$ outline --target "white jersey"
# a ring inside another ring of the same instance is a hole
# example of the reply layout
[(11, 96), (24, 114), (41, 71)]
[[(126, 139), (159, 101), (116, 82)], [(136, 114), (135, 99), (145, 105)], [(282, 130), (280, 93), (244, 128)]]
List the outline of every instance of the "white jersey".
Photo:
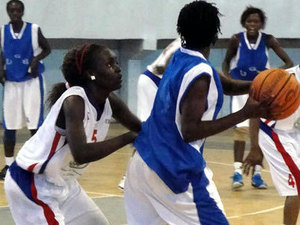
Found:
[(35, 135), (26, 142), (17, 155), (16, 159), (17, 165), (28, 171), (39, 174), (44, 174), (47, 180), (56, 184), (57, 185), (63, 185), (65, 180), (74, 179), (81, 175), (88, 164), (79, 165), (75, 162), (72, 155), (65, 135), (65, 131), (56, 127), (56, 122), (63, 103), (66, 98), (73, 95), (78, 95), (84, 99), (85, 109), (85, 113), (83, 121), (87, 142), (98, 142), (104, 140), (107, 134), (109, 127), (109, 123), (111, 119), (112, 111), (108, 99), (107, 99), (101, 116), (99, 120), (97, 120), (97, 112), (96, 110), (89, 100), (83, 88), (76, 86), (74, 86), (65, 91), (52, 107), (48, 115), (43, 124)]
[(180, 38), (177, 38), (167, 46), (154, 62), (150, 65), (147, 66), (147, 70), (139, 76), (137, 87), (137, 116), (141, 121), (145, 121), (149, 116), (151, 112), (155, 98), (159, 83), (164, 71), (168, 64), (170, 59), (176, 50), (180, 47), (181, 43)]
[(176, 50), (180, 47), (181, 43), (181, 42), (180, 38), (177, 38), (167, 46), (159, 56), (152, 64), (147, 66), (147, 69), (152, 73), (158, 76), (162, 76), (162, 73), (158, 72), (156, 68), (161, 67), (167, 68), (166, 67), (171, 57)]

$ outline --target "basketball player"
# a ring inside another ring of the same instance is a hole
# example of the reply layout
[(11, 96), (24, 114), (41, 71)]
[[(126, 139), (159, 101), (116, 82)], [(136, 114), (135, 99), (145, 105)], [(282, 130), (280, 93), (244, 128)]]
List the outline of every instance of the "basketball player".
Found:
[(216, 134), (250, 117), (255, 117), (264, 114), (263, 110), (270, 111), (266, 104), (260, 104), (250, 98), (244, 108), (237, 112), (216, 120), (218, 112), (221, 108), (223, 99), (223, 92), (239, 94), (246, 93), (250, 85), (238, 85), (236, 81), (222, 78), (223, 86), (217, 73), (207, 60), (210, 50), (210, 46), (216, 42), (220, 29), (219, 10), (211, 4), (204, 1), (195, 1), (184, 6), (179, 15), (177, 25), (177, 30), (181, 39), (182, 47), (176, 51), (171, 59), (160, 83), (150, 116), (142, 125), (142, 129), (135, 141), (134, 145), (137, 151), (134, 155), (128, 169), (124, 192), (127, 221), (129, 225), (152, 224), (200, 224), (204, 225), (219, 224), (217, 225), (228, 224), (218, 192), (212, 178), (212, 173), (207, 167), (202, 154), (206, 137)]
[[(147, 70), (139, 76), (137, 87), (137, 114), (138, 118), (142, 121), (146, 121), (150, 114), (152, 109), (158, 86), (165, 70), (173, 54), (180, 46), (180, 38), (177, 38), (169, 44), (152, 64), (147, 66)], [(126, 177), (126, 175), (124, 175), (118, 186), (123, 190)]]
[(50, 47), (39, 26), (22, 20), (24, 13), (24, 3), (18, 0), (10, 0), (7, 4), (7, 12), (10, 19), (10, 23), (1, 27), (1, 57), (2, 61), (0, 71), (0, 81), (4, 86), (3, 115), (4, 141), (5, 161), (5, 166), (0, 173), (0, 179), (4, 179), (7, 170), (14, 160), (14, 151), (16, 140), (16, 131), (27, 126), (32, 136), (43, 122), (44, 99), (44, 90), (42, 74), (44, 70), (44, 65), (40, 61), (50, 54)]
[[(300, 107), (292, 115), (285, 119), (275, 121), (263, 120), (260, 121), (254, 120), (250, 123), (251, 128), (251, 150), (244, 163), (244, 173), (249, 174), (250, 168), (254, 166), (256, 162), (262, 160), (262, 152), (265, 157), (269, 165), (270, 170), (273, 182), (279, 194), (286, 197), (284, 209), (284, 215), (283, 224), (288, 225), (296, 225), (300, 207)], [(300, 84), (300, 70), (299, 65), (286, 70), (295, 75)]]
[[(265, 14), (261, 9), (249, 6), (242, 14), (240, 21), (242, 26), (246, 29), (246, 31), (235, 34), (231, 37), (222, 68), (224, 74), (234, 79), (252, 81), (260, 71), (270, 68), (268, 50), (270, 47), (275, 52), (284, 63), (284, 65), (280, 68), (290, 68), (293, 64), (291, 60), (280, 45), (276, 38), (269, 34), (262, 33), (260, 29), (264, 29), (266, 22), (266, 18)], [(240, 189), (243, 185), (242, 169), (242, 165), (246, 141), (249, 135), (249, 121), (247, 120), (236, 125), (234, 131), (233, 137), (234, 143), (234, 172), (232, 186), (234, 190)], [(262, 161), (256, 165), (252, 180), (252, 186), (259, 189), (264, 189), (268, 187), (261, 177)], [(235, 112), (241, 109), (244, 105), (248, 97), (248, 93), (247, 95), (233, 96), (231, 98), (231, 112)]]
[[(79, 49), (72, 49), (66, 54), (62, 67), (63, 74), (70, 87), (66, 90), (65, 84), (60, 83), (53, 89), (49, 98), (52, 107), (44, 122), (35, 135), (26, 142), (19, 152), (14, 163), (10, 166), (5, 179), (5, 192), (12, 216), (18, 225), (39, 224), (63, 224), (82, 225), (109, 224), (102, 212), (88, 196), (78, 183), (77, 178), (83, 173), (89, 162), (95, 161), (105, 157), (134, 140), (141, 124), (137, 117), (132, 114), (127, 107), (113, 92), (121, 87), (121, 71), (115, 55), (110, 49), (96, 44), (85, 45)], [(109, 140), (104, 140), (108, 131), (111, 115), (133, 132), (129, 132)]]

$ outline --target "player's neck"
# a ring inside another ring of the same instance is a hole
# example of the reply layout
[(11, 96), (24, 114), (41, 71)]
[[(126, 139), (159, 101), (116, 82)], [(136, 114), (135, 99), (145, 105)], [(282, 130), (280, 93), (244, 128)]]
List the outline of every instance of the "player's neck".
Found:
[(20, 21), (11, 22), (12, 27), (14, 32), (17, 33), (19, 33), (21, 30), (23, 26), (23, 22), (24, 23), (21, 19)]

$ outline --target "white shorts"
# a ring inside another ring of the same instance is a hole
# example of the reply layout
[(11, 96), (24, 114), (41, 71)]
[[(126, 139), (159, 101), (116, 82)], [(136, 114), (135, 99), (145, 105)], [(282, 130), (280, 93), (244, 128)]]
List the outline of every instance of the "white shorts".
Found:
[(300, 130), (295, 132), (288, 133), (288, 132), (273, 129), (269, 127), (265, 124), (261, 122), (261, 128), (259, 132), (259, 144), (268, 163), (270, 168), (270, 170), (274, 185), (281, 196), (300, 196)]
[[(249, 95), (248, 94), (244, 94), (244, 95), (231, 96), (230, 107), (231, 113), (233, 113), (238, 111), (243, 108), (247, 101)], [(249, 127), (249, 120), (246, 120), (236, 125), (236, 127)]]
[(137, 151), (132, 158), (128, 169), (125, 184), (124, 194), (125, 200), (125, 207), (128, 225), (139, 225), (143, 224), (152, 225), (168, 224), (173, 225), (192, 225), (196, 224), (209, 225), (218, 225), (229, 224), (225, 216), (222, 203), (215, 185), (212, 180), (212, 172), (206, 167), (203, 174), (199, 176), (201, 182), (197, 183), (198, 178), (195, 184), (191, 184), (186, 192), (177, 194), (171, 191), (155, 172), (150, 169), (145, 162), (141, 158)]
[(10, 167), (5, 178), (5, 182), (4, 184), (6, 196), (12, 217), (17, 225), (37, 224), (42, 225), (54, 224), (61, 225), (96, 225), (94, 224), (108, 225), (109, 223), (101, 211), (93, 201), (89, 198), (85, 192), (80, 186), (76, 180), (68, 181), (65, 186), (58, 186), (45, 180), (45, 176), (31, 173), (20, 168), (14, 163)]
[(26, 126), (29, 129), (37, 129), (41, 125), (43, 121), (44, 101), (44, 85), (43, 81), (42, 76), (39, 77), (30, 79), (30, 80), (19, 82), (6, 81), (4, 87), (3, 113), (3, 123), (4, 129), (15, 130), (21, 129)]

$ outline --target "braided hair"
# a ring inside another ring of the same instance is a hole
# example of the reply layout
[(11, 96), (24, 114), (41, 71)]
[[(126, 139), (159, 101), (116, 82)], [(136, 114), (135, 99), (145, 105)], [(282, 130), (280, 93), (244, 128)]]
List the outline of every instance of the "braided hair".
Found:
[(177, 31), (181, 38), (182, 42), (182, 46), (192, 49), (202, 49), (209, 46), (217, 41), (218, 37), (218, 33), (220, 33), (220, 21), (218, 16), (220, 15), (218, 10), (213, 4), (202, 1), (194, 1), (184, 6), (181, 10), (178, 18), (177, 25)]
[(47, 102), (50, 108), (67, 88), (71, 86), (85, 86), (89, 80), (88, 74), (87, 72), (92, 69), (96, 68), (97, 63), (98, 62), (94, 60), (97, 58), (96, 55), (106, 49), (108, 49), (104, 46), (95, 44), (88, 45), (90, 44), (85, 44), (85, 45), (69, 50), (65, 55), (63, 63), (61, 67), (62, 72), (67, 83), (59, 83), (54, 85), (48, 97)]

